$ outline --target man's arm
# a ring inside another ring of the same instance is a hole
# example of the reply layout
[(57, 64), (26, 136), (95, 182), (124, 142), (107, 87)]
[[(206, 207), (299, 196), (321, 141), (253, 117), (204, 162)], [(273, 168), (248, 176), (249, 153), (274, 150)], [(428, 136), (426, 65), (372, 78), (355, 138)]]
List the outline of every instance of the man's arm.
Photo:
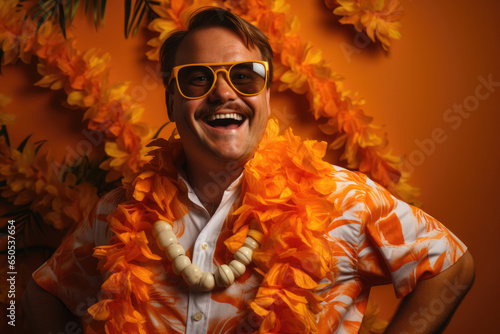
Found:
[(56, 297), (43, 289), (32, 279), (31, 279), (23, 295), (23, 306), (25, 315), (31, 327), (33, 333), (41, 334), (54, 333), (83, 333), (81, 322), (80, 318), (76, 316)]
[(447, 325), (457, 307), (472, 285), (475, 276), (473, 256), (467, 250), (462, 257), (453, 265), (437, 275), (431, 278), (419, 281), (414, 289), (411, 293), (404, 297), (394, 317), (386, 330), (385, 334), (436, 333), (441, 333)]

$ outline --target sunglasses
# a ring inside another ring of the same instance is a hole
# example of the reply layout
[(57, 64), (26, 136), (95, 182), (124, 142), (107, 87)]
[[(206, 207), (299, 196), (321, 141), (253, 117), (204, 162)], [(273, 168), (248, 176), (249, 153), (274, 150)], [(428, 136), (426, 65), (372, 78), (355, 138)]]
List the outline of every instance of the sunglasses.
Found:
[[(214, 88), (217, 81), (217, 75), (220, 71), (225, 72), (227, 81), (236, 92), (244, 96), (253, 96), (261, 93), (265, 89), (269, 70), (267, 61), (242, 61), (238, 62), (206, 63), (187, 64), (173, 67), (167, 86), (170, 86), (171, 80), (176, 79), (178, 89), (182, 96), (187, 99), (197, 99), (206, 96)], [(217, 69), (212, 68), (217, 66)]]

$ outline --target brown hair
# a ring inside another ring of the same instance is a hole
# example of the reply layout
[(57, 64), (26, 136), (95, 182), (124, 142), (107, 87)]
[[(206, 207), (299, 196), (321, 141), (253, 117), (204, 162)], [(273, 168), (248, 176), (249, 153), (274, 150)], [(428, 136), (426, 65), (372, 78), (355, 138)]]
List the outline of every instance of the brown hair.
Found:
[(262, 59), (269, 63), (269, 69), (267, 87), (271, 85), (273, 74), (273, 52), (266, 35), (259, 29), (247, 21), (224, 9), (213, 7), (203, 7), (194, 12), (189, 21), (187, 30), (179, 30), (170, 34), (163, 43), (160, 52), (161, 71), (163, 78), (164, 85), (168, 85), (167, 81), (174, 66), (175, 57), (178, 48), (183, 39), (192, 31), (199, 28), (208, 27), (225, 27), (237, 33), (244, 41), (247, 47), (257, 47), (261, 53)]

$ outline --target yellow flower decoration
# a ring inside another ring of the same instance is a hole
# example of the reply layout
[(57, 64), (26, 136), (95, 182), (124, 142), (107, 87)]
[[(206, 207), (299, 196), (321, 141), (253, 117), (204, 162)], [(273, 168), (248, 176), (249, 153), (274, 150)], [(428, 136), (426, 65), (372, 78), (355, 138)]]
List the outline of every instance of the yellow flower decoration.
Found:
[(17, 8), (18, 4), (17, 1), (0, 0), (0, 22), (2, 23), (0, 31), (0, 47), (4, 54), (1, 65), (14, 64), (19, 58), (25, 63), (29, 63), (32, 53), (32, 49), (35, 39), (36, 24), (29, 20), (25, 20), (26, 10)]
[(157, 61), (159, 56), (159, 50), (163, 42), (167, 35), (176, 29), (186, 29), (186, 20), (191, 12), (203, 6), (222, 6), (222, 0), (196, 0), (192, 1), (176, 0), (160, 0), (158, 5), (154, 5), (153, 8), (159, 17), (150, 22), (148, 26), (149, 29), (158, 33), (159, 35), (149, 40), (147, 44), (153, 48), (147, 52), (146, 55), (150, 60)]
[(9, 148), (2, 137), (0, 141), (0, 181), (5, 181), (6, 185), (0, 195), (16, 206), (29, 204), (30, 210), (38, 213), (46, 223), (57, 229), (63, 229), (79, 222), (88, 215), (98, 199), (96, 188), (88, 183), (77, 184), (75, 175), (68, 169), (64, 176), (64, 181), (60, 180), (63, 175), (56, 174), (54, 167), (54, 159), (48, 154), (37, 153), (36, 145), (28, 141), (21, 152), (16, 149)]
[(389, 321), (378, 319), (377, 318), (380, 309), (378, 305), (374, 304), (372, 300), (369, 298), (366, 308), (361, 326), (359, 330), (358, 334), (379, 334), (384, 333)]
[(401, 35), (400, 31), (401, 24), (400, 20), (402, 16), (402, 7), (399, 0), (326, 0), (326, 3), (329, 8), (333, 8), (337, 5), (339, 6), (334, 9), (333, 13), (337, 15), (344, 16), (339, 20), (343, 24), (353, 24), (357, 31), (365, 31), (374, 43), (377, 38), (382, 44), (384, 50), (388, 50), (391, 43), (390, 39), (400, 39)]

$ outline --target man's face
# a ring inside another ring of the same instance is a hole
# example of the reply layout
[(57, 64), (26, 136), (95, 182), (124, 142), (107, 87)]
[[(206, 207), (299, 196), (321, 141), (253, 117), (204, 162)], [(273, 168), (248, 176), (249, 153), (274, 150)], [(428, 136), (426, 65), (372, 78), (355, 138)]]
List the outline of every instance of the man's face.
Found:
[[(177, 87), (167, 94), (167, 100), (170, 119), (174, 121), (181, 137), (188, 163), (203, 167), (219, 168), (222, 164), (235, 161), (242, 165), (251, 158), (264, 133), (270, 112), (268, 88), (256, 96), (243, 96), (234, 91), (228, 82), (224, 72), (220, 70), (217, 74), (216, 85), (208, 95), (198, 99), (186, 99), (179, 92)], [(175, 60), (175, 66), (193, 63), (209, 63), (232, 62), (248, 60), (261, 60), (260, 51), (256, 48), (248, 49), (237, 34), (228, 29), (220, 27), (209, 27), (196, 30), (190, 33), (181, 43), (178, 49)], [(214, 116), (242, 119), (243, 123), (229, 121), (227, 126), (220, 125), (223, 122), (214, 122)]]

